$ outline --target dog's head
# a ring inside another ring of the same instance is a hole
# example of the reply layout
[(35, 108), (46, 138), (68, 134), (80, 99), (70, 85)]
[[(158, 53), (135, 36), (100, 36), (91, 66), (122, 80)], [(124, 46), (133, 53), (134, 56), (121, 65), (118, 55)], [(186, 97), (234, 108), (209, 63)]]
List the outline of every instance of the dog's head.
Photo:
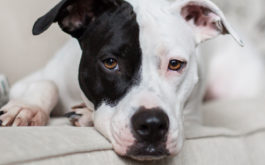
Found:
[(58, 22), (63, 31), (78, 39), (83, 53), (79, 70), (79, 83), (88, 106), (95, 110), (94, 123), (96, 128), (111, 141), (116, 152), (120, 154), (143, 160), (150, 159), (157, 159), (178, 153), (183, 143), (183, 110), (198, 80), (198, 67), (196, 51), (197, 44), (221, 34), (231, 34), (240, 43), (239, 39), (226, 21), (222, 13), (214, 4), (207, 0), (181, 0), (177, 1), (169, 0), (64, 0), (37, 21), (33, 29), (33, 34), (39, 34), (46, 30), (53, 22)]

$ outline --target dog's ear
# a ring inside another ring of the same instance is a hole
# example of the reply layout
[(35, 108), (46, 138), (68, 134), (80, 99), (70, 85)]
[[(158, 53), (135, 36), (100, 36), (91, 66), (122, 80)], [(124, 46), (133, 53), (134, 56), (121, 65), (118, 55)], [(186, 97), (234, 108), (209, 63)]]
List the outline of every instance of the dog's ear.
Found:
[(181, 0), (176, 2), (174, 6), (174, 11), (177, 7), (177, 10), (184, 19), (190, 26), (195, 34), (195, 38), (197, 43), (198, 44), (202, 42), (213, 38), (221, 34), (231, 34), (234, 39), (242, 46), (245, 44), (243, 42), (227, 21), (222, 12), (215, 4), (208, 0)]
[(63, 31), (71, 35), (76, 38), (79, 38), (83, 33), (89, 24), (90, 23), (96, 19), (96, 17), (103, 13), (103, 12), (116, 5), (118, 5), (117, 4), (116, 0), (63, 0), (59, 3), (52, 9), (46, 14), (38, 19), (35, 23), (33, 29), (33, 34), (35, 35), (39, 35), (50, 27), (52, 23), (57, 22)]

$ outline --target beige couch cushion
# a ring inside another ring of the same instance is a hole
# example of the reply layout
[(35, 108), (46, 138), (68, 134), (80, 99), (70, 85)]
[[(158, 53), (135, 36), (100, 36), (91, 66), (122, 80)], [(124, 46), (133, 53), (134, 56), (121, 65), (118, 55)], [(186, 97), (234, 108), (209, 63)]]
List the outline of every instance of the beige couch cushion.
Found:
[[(178, 156), (159, 161), (152, 162), (149, 164), (190, 165), (264, 165), (265, 163), (265, 98), (258, 100), (245, 100), (229, 102), (225, 101), (210, 103), (204, 106), (204, 126), (197, 125), (186, 131), (186, 141), (183, 150)], [(63, 119), (53, 119), (50, 124), (50, 127), (20, 128), (0, 128), (0, 165), (18, 164), (45, 165), (43, 164), (56, 165), (93, 164), (99, 165), (102, 164), (114, 165), (131, 164), (148, 164), (147, 162), (141, 163), (117, 156), (112, 150), (111, 144), (103, 137), (92, 128), (77, 128), (70, 126), (67, 120)]]

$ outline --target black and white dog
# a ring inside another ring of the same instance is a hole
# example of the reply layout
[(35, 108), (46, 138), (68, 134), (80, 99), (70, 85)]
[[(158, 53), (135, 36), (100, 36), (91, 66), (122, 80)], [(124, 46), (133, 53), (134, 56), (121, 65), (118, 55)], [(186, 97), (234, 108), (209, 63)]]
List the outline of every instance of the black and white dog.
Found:
[[(37, 35), (47, 30), (52, 23), (57, 22), (63, 31), (78, 39), (69, 41), (63, 49), (50, 61), (46, 67), (16, 84), (11, 91), (11, 101), (1, 109), (0, 124), (4, 126), (41, 126), (47, 124), (51, 112), (62, 115), (66, 112), (76, 126), (89, 126), (94, 124), (95, 128), (107, 138), (113, 145), (114, 150), (120, 155), (127, 156), (140, 160), (160, 159), (166, 156), (176, 154), (181, 150), (184, 138), (183, 131), (184, 124), (199, 121), (200, 117), (199, 107), (203, 99), (206, 87), (205, 78), (204, 58), (196, 52), (199, 44), (220, 34), (231, 34), (239, 44), (244, 45), (226, 20), (222, 12), (211, 2), (207, 0), (63, 0), (42, 17), (38, 19), (33, 28), (33, 33)], [(73, 106), (72, 113), (69, 109)]]

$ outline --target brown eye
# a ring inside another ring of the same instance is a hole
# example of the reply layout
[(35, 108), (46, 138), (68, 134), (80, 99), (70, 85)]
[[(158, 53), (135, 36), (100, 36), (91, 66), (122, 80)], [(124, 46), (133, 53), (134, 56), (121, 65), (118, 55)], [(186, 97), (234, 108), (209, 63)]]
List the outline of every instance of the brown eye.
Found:
[(112, 58), (110, 58), (103, 61), (105, 67), (108, 69), (112, 70), (116, 68), (118, 64), (116, 60)]
[(171, 60), (169, 63), (168, 69), (170, 70), (177, 71), (181, 71), (185, 66), (186, 64), (187, 63), (179, 60)]

